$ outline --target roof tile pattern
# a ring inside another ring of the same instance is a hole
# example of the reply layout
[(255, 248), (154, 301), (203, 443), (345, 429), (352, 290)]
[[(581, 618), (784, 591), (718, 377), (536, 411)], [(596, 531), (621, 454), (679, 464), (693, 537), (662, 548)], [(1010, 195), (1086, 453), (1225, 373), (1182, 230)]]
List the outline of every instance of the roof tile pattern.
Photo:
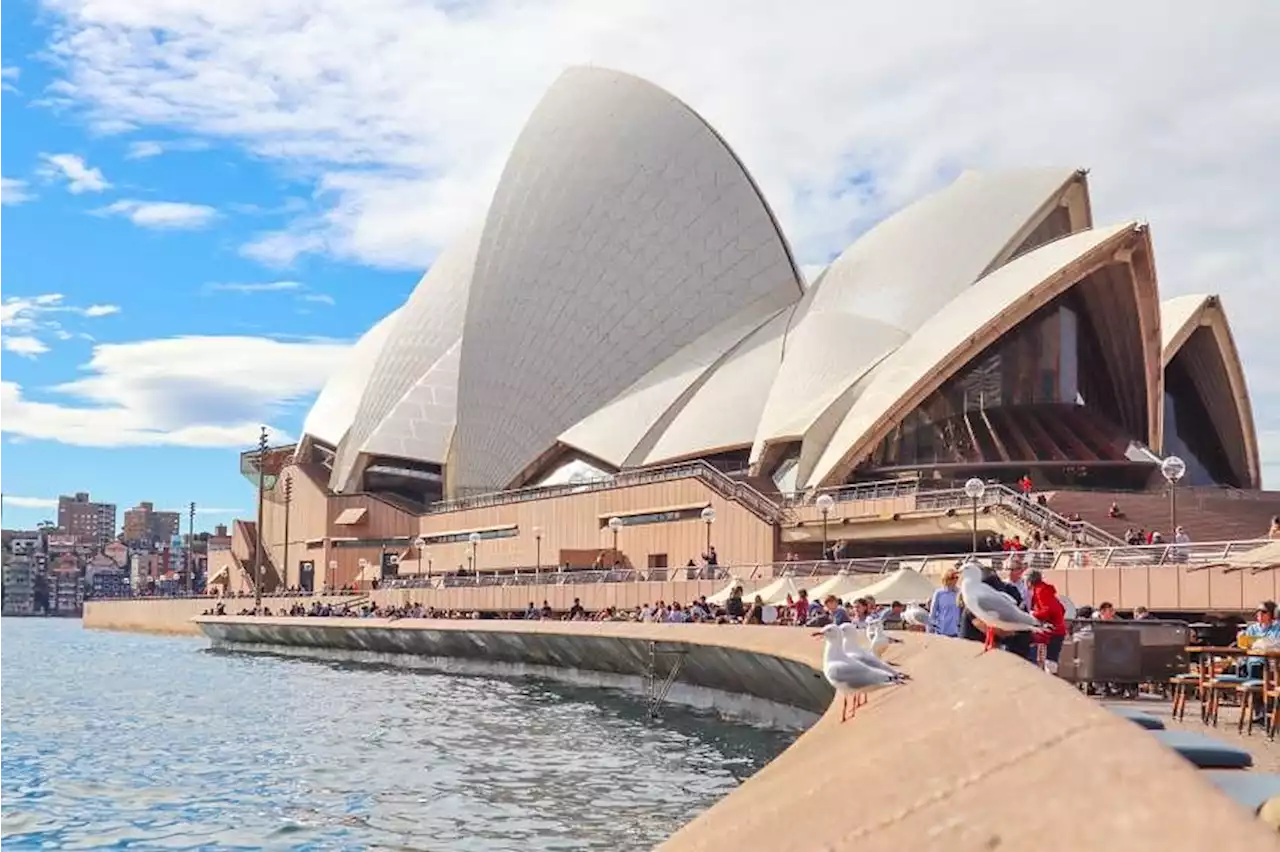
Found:
[(613, 71), (586, 68), (569, 70), (553, 85), (525, 126), (510, 157), (489, 211), (470, 295), (461, 358), (458, 420), (450, 474), (451, 488), (465, 490), (509, 485), (567, 429), (608, 402), (667, 358), (756, 301), (781, 309), (798, 298), (802, 289), (791, 255), (767, 206), (738, 160), (708, 125), (684, 104), (647, 82)]

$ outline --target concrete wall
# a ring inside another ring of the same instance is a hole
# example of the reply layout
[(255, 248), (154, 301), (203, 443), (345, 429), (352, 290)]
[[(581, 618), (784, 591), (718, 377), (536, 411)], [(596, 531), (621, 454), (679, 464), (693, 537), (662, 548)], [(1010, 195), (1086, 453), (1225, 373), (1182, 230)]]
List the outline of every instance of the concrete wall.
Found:
[[(1135, 725), (1114, 715), (1066, 684), (1005, 653), (980, 654), (973, 643), (909, 633), (889, 654), (912, 678), (908, 684), (874, 694), (851, 722), (840, 723), (841, 702), (832, 702), (820, 720), (780, 756), (720, 802), (677, 832), (662, 848), (673, 850), (841, 850), (911, 852), (1039, 848), (1046, 850), (1177, 850), (1273, 848), (1276, 836), (1202, 779), (1192, 766)], [(821, 709), (833, 693), (819, 675), (821, 646), (805, 630), (773, 627), (609, 623), (402, 621), (210, 618), (200, 625), (215, 641), (257, 644), (261, 650), (293, 648), (486, 660), (636, 674), (644, 670), (650, 644), (686, 654), (680, 680), (805, 708)], [(1031, 822), (1009, 815), (1012, 791), (1023, 791), (1038, 802)]]
[[(506, 665), (523, 664), (559, 669), (593, 671), (642, 678), (649, 672), (651, 644), (657, 642), (661, 653), (653, 659), (658, 676), (664, 679), (674, 662), (673, 649), (683, 654), (678, 680), (693, 686), (749, 696), (819, 714), (829, 706), (834, 691), (803, 655), (783, 645), (773, 654), (733, 640), (752, 628), (710, 625), (681, 625), (676, 634), (661, 625), (632, 625), (626, 630), (599, 630), (589, 624), (561, 622), (491, 622), (476, 630), (473, 622), (310, 618), (288, 619), (207, 617), (197, 619), (198, 627), (217, 645), (257, 645), (282, 649), (305, 648), (481, 661)], [(667, 641), (691, 636), (694, 641)]]

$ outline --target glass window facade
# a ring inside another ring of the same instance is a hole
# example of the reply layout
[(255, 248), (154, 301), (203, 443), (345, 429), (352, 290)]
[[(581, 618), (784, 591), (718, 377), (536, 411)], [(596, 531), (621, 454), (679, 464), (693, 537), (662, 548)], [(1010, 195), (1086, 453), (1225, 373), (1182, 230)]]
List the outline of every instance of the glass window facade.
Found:
[(1077, 312), (1067, 304), (1056, 303), (1042, 310), (985, 350), (902, 421), (874, 453), (873, 464), (878, 467), (919, 464), (964, 462), (990, 455), (990, 448), (974, 445), (976, 437), (966, 423), (965, 414), (993, 409), (1046, 404), (1077, 404), (1081, 402), (1079, 357), (1080, 321)]

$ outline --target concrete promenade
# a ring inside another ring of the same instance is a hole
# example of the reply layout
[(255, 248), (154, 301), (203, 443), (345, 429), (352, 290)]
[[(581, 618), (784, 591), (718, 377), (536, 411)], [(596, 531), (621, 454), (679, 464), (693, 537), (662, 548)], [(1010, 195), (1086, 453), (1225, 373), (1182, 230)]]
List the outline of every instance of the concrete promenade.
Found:
[[(982, 655), (973, 643), (911, 634), (889, 653), (914, 679), (903, 687), (876, 694), (851, 722), (839, 724), (840, 703), (835, 701), (797, 742), (734, 792), (680, 830), (662, 847), (669, 850), (946, 850), (1203, 850), (1207, 848), (1276, 848), (1275, 835), (1200, 778), (1190, 765), (1131, 723), (1118, 718), (1071, 687), (1001, 652)], [(806, 630), (747, 626), (558, 622), (252, 618), (198, 618), (200, 628), (221, 642), (323, 647), (523, 662), (543, 666), (596, 667), (628, 674), (641, 671), (652, 641), (689, 652), (681, 680), (806, 708), (820, 707), (832, 692), (819, 677), (821, 646)]]

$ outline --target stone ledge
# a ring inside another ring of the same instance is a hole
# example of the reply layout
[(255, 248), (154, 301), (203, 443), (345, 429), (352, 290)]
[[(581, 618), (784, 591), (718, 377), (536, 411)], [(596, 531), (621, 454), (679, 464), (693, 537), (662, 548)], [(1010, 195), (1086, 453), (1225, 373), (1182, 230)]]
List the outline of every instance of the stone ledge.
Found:
[[(914, 678), (906, 687), (876, 694), (852, 722), (840, 724), (838, 703), (779, 757), (664, 843), (663, 849), (682, 850), (967, 850), (1203, 850), (1207, 848), (1273, 848), (1276, 836), (1213, 787), (1188, 764), (1130, 722), (1108, 712), (1067, 685), (1004, 653), (981, 654), (974, 643), (912, 634), (889, 652)], [(505, 659), (527, 652), (526, 662), (549, 663), (545, 649), (581, 646), (574, 654), (578, 665), (633, 666), (651, 641), (684, 647), (708, 660), (731, 661), (730, 673), (715, 674), (721, 684), (737, 677), (736, 691), (777, 700), (777, 687), (789, 682), (796, 707), (815, 701), (799, 668), (817, 673), (821, 646), (807, 631), (767, 627), (609, 623), (252, 618), (196, 618), (199, 628), (217, 640), (266, 644), (317, 643), (331, 647), (427, 647), (477, 657), (498, 649)], [(761, 679), (759, 671), (766, 658), (784, 667)]]

